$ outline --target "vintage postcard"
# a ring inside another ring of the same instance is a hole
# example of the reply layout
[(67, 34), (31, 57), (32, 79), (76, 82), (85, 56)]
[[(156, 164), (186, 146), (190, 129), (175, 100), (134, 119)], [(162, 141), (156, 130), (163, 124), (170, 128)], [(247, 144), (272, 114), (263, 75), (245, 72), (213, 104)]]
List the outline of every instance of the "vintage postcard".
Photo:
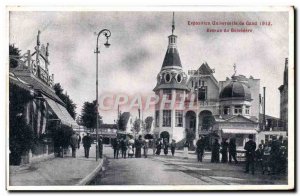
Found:
[(7, 168), (7, 190), (99, 190), (103, 191), (142, 190), (214, 190), (295, 190), (294, 116), (294, 7), (168, 7), (136, 8), (58, 7), (22, 7), (7, 7), (7, 32), (9, 43), (7, 54)]

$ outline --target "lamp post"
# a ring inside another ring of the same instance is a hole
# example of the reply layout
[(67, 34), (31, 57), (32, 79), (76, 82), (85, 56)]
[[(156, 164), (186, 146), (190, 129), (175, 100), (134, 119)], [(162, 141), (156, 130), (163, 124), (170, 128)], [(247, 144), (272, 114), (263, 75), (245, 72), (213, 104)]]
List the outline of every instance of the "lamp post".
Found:
[(98, 151), (98, 127), (99, 122), (98, 115), (99, 117), (98, 104), (98, 54), (100, 53), (98, 45), (100, 35), (103, 34), (106, 38), (106, 43), (103, 45), (107, 48), (111, 45), (108, 43), (108, 39), (111, 35), (111, 34), (110, 30), (106, 29), (102, 29), (98, 34), (97, 38), (96, 47), (96, 52), (95, 50), (96, 56), (96, 161), (98, 161), (99, 152)]

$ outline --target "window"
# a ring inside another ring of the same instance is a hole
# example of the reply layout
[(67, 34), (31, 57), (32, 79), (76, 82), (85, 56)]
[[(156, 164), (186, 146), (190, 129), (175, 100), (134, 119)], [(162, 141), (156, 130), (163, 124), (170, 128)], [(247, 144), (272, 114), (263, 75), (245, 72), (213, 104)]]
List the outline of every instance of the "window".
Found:
[(165, 97), (169, 100), (173, 99), (172, 98), (172, 90), (170, 89), (163, 89), (163, 95), (168, 95)]
[(165, 76), (165, 81), (166, 83), (170, 83), (171, 79), (171, 74), (170, 73), (166, 73)]
[(242, 114), (242, 106), (235, 106), (234, 109), (234, 113), (237, 114)]
[(163, 110), (163, 125), (161, 126), (166, 127), (171, 127), (171, 110)]
[(183, 125), (183, 111), (181, 110), (176, 110), (175, 113), (175, 123), (176, 127), (182, 127)]
[(250, 106), (246, 106), (245, 114), (246, 113), (248, 116), (250, 113)]
[(203, 101), (205, 101), (207, 98), (207, 86), (203, 86), (199, 88), (198, 96), (198, 100)]
[(178, 83), (181, 83), (182, 79), (182, 75), (181, 74), (177, 74), (177, 75), (176, 79)]
[(194, 81), (192, 79), (191, 84), (193, 88), (194, 85)]
[(155, 111), (155, 123), (156, 127), (159, 127), (159, 111)]
[(228, 106), (224, 106), (224, 115), (229, 115), (230, 113), (230, 107)]

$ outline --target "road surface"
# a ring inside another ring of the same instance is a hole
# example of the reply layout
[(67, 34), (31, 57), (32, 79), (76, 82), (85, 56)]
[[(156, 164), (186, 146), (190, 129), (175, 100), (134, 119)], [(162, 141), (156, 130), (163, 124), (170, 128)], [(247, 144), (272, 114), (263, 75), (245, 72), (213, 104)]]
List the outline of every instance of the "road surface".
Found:
[(253, 175), (244, 173), (244, 164), (212, 163), (210, 163), (210, 158), (208, 155), (204, 157), (204, 162), (198, 163), (195, 156), (190, 155), (188, 160), (183, 158), (181, 153), (176, 153), (174, 158), (170, 155), (150, 156), (147, 158), (140, 158), (114, 159), (111, 147), (104, 147), (104, 153), (107, 158), (104, 165), (104, 169), (94, 180), (90, 185), (225, 185), (256, 184), (260, 185), (265, 184), (287, 184), (287, 180), (285, 175), (273, 176), (275, 175), (262, 175), (260, 171)]

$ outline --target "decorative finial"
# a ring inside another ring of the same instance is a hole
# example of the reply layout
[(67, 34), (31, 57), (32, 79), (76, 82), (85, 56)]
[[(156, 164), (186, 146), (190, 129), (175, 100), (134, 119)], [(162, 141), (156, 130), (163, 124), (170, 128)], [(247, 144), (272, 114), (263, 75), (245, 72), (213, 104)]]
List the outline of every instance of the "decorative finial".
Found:
[(234, 62), (233, 69), (234, 67), (234, 72), (233, 76), (235, 76), (237, 71), (236, 68), (236, 64)]
[(47, 43), (46, 50), (46, 55), (48, 58), (49, 54), (48, 47), (49, 47), (49, 43)]
[(40, 30), (38, 30), (37, 41), (37, 45), (40, 46), (40, 32), (41, 34)]
[(172, 26), (172, 35), (173, 35), (175, 28), (175, 24), (174, 13), (173, 11), (173, 15)]

